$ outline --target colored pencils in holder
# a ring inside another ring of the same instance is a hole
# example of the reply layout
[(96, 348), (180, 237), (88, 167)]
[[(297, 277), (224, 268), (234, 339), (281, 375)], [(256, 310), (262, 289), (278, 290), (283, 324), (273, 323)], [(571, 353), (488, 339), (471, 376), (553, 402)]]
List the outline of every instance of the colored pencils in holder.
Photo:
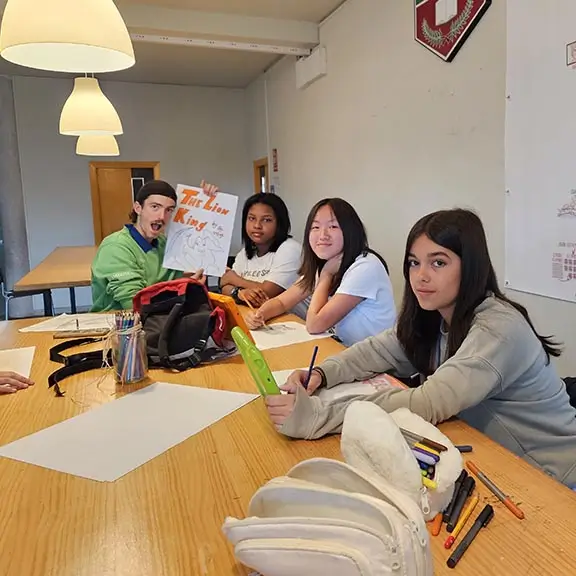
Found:
[(432, 489), (436, 489), (437, 485), (434, 479), (435, 475), (435, 466), (439, 463), (441, 452), (445, 451), (448, 449), (443, 445), (427, 438), (404, 429), (400, 428), (402, 435), (409, 446), (421, 469), (422, 478), (422, 482), (425, 487)]
[(139, 314), (131, 311), (120, 311), (115, 314), (116, 339), (114, 352), (116, 376), (117, 380), (123, 384), (128, 383), (137, 382), (141, 380), (146, 376), (147, 368), (147, 351)]

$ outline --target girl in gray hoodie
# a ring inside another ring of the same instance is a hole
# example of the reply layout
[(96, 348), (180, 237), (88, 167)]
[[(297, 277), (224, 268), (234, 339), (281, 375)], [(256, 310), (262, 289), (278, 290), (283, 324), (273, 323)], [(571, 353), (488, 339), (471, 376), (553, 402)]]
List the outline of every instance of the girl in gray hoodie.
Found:
[[(405, 289), (402, 308), (396, 327), (361, 342), (324, 362), (314, 370), (307, 391), (302, 387), (307, 371), (295, 371), (284, 386), (291, 394), (266, 397), (270, 417), (280, 432), (290, 437), (312, 439), (340, 431), (347, 406), (358, 399), (373, 401), (388, 412), (404, 406), (434, 425), (456, 415), (494, 440), (567, 485), (576, 485), (576, 410), (570, 405), (564, 384), (555, 371), (550, 358), (560, 356), (560, 350), (551, 338), (537, 333), (525, 309), (501, 293), (489, 255), (482, 222), (472, 211), (457, 209), (430, 213), (415, 224), (407, 240), (404, 262)], [(339, 384), (362, 380), (384, 372), (403, 378), (419, 375), (421, 381), (413, 388), (385, 390), (369, 396), (348, 397), (325, 403), (312, 393), (320, 386), (332, 387)]]

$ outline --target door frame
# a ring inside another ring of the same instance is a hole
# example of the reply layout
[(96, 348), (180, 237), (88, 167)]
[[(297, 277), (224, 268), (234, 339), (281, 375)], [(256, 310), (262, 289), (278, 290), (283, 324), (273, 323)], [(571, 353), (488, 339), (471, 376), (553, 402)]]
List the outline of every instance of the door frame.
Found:
[(101, 214), (100, 207), (100, 192), (98, 184), (97, 170), (101, 168), (153, 168), (154, 179), (160, 179), (160, 162), (154, 162), (104, 161), (102, 162), (89, 162), (89, 171), (91, 195), (93, 219), (94, 237), (96, 246), (100, 244), (102, 240)]
[(266, 183), (269, 191), (269, 185), (268, 178), (269, 180), (268, 163), (268, 157), (264, 157), (253, 161), (253, 167), (254, 189), (254, 193), (261, 193), (261, 184), (259, 172), (260, 168), (265, 167), (266, 169), (267, 179)]

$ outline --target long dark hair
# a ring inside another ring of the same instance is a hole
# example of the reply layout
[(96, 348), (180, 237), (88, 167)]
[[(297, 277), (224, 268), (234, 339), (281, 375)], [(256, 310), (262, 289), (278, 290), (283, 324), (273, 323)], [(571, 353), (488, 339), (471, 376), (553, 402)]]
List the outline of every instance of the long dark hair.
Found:
[(380, 255), (369, 247), (366, 230), (355, 209), (347, 202), (340, 198), (327, 198), (320, 201), (313, 207), (308, 216), (305, 228), (302, 255), (302, 263), (299, 273), (302, 277), (299, 284), (305, 291), (312, 292), (315, 286), (317, 273), (321, 271), (326, 261), (318, 258), (312, 249), (309, 240), (310, 231), (318, 210), (325, 206), (329, 206), (333, 213), (342, 231), (344, 241), (342, 259), (340, 267), (333, 279), (330, 295), (334, 294), (338, 288), (345, 273), (360, 254), (365, 256), (369, 253), (373, 254), (380, 260), (388, 274), (388, 265)]
[(270, 252), (276, 252), (282, 243), (290, 237), (291, 225), (289, 214), (285, 202), (278, 196), (271, 193), (257, 193), (248, 198), (244, 204), (242, 214), (242, 239), (247, 258), (251, 259), (257, 252), (255, 245), (249, 237), (246, 231), (246, 224), (249, 212), (252, 207), (257, 204), (263, 204), (271, 208), (274, 212), (277, 224), (276, 233), (272, 243), (269, 249)]
[(397, 325), (397, 334), (399, 341), (412, 364), (422, 375), (429, 376), (436, 368), (433, 357), (440, 331), (442, 317), (438, 311), (428, 311), (421, 308), (411, 287), (409, 275), (409, 256), (415, 241), (423, 234), (435, 243), (450, 250), (461, 258), (461, 277), (459, 291), (449, 329), (447, 348), (447, 357), (453, 356), (466, 338), (474, 318), (476, 308), (491, 293), (498, 299), (511, 305), (523, 316), (542, 344), (549, 361), (551, 356), (560, 356), (561, 350), (552, 338), (539, 335), (536, 331), (526, 309), (522, 306), (506, 297), (499, 288), (495, 272), (490, 258), (484, 229), (480, 218), (472, 211), (461, 209), (455, 209), (435, 212), (423, 217), (415, 224), (409, 234), (406, 245), (403, 267), (405, 282), (403, 302)]

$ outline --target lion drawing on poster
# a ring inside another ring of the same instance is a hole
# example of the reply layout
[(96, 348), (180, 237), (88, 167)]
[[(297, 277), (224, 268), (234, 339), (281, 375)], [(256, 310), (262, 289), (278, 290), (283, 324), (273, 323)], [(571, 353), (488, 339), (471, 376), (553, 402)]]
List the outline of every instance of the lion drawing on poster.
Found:
[(217, 265), (216, 254), (223, 252), (224, 250), (219, 241), (210, 231), (205, 230), (200, 233), (196, 230), (192, 228), (184, 228), (175, 233), (170, 240), (168, 248), (173, 253), (173, 259), (172, 266), (177, 266), (184, 270), (193, 271), (197, 270), (201, 268), (208, 272)]

